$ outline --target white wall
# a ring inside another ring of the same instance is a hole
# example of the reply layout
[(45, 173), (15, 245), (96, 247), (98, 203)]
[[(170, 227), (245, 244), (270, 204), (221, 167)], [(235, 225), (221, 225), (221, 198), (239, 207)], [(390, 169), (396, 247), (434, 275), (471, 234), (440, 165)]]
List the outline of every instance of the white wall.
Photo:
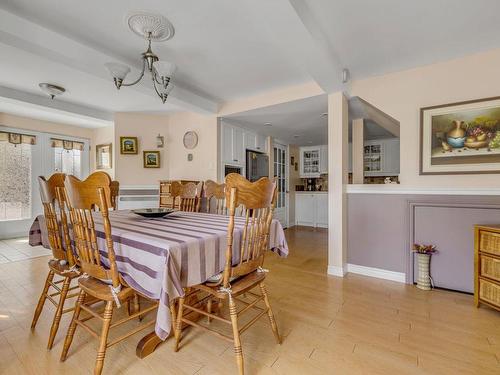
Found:
[[(203, 116), (198, 114), (185, 112), (164, 115), (153, 115), (137, 113), (115, 113), (115, 132), (114, 136), (116, 145), (115, 160), (115, 178), (123, 185), (138, 185), (157, 186), (160, 179), (192, 179), (201, 180), (217, 178), (217, 116)], [(138, 137), (139, 145), (139, 153), (135, 155), (121, 155), (119, 149), (119, 142), (120, 136), (133, 136)], [(143, 150), (160, 150), (160, 168), (143, 168)], [(198, 134), (198, 146), (192, 150), (185, 149), (183, 142), (183, 137), (186, 132), (192, 130)], [(159, 133), (165, 137), (165, 148), (156, 148), (156, 138)], [(193, 160), (188, 162), (187, 155), (193, 153)]]
[(351, 95), (361, 97), (396, 119), (400, 122), (400, 146), (401, 150), (400, 163), (400, 180), (402, 185), (409, 186), (432, 187), (498, 187), (500, 183), (500, 174), (424, 176), (419, 176), (419, 109), (423, 107), (496, 96), (500, 96), (500, 49), (485, 52), (446, 62), (430, 65), (395, 73), (352, 82)]

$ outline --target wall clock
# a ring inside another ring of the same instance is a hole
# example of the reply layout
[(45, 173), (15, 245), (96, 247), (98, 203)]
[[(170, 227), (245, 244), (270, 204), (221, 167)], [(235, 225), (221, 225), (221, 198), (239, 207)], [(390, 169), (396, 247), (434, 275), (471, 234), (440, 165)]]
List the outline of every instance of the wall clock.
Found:
[(184, 147), (187, 149), (193, 149), (197, 146), (198, 142), (198, 136), (196, 132), (192, 131), (189, 131), (184, 134), (183, 141)]

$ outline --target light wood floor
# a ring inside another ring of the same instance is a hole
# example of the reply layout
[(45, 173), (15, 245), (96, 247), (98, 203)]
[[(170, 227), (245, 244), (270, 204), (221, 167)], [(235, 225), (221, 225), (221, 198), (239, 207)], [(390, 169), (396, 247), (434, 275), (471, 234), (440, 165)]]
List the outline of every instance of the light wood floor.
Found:
[[(267, 321), (263, 319), (243, 334), (243, 349), (247, 374), (500, 374), (500, 313), (486, 308), (475, 309), (471, 296), (438, 290), (425, 292), (407, 285), (349, 274), (345, 279), (325, 276), (327, 231), (302, 228), (286, 230), (291, 254), (287, 259), (278, 259), (274, 254), (267, 258), (267, 267), (271, 270), (267, 283), (279, 327), (284, 337), (282, 346), (276, 345)], [(0, 374), (90, 374), (93, 367), (96, 351), (96, 341), (85, 332), (78, 330), (67, 361), (60, 364), (59, 357), (69, 316), (64, 318), (52, 352), (46, 350), (51, 314), (43, 313), (34, 334), (29, 329), (33, 311), (46, 273), (46, 257), (0, 265)], [(200, 330), (186, 331), (182, 346), (178, 354), (173, 352), (170, 339), (146, 359), (140, 360), (135, 356), (135, 347), (141, 336), (141, 332), (108, 350), (104, 367), (104, 374), (235, 374), (236, 368), (231, 345)]]

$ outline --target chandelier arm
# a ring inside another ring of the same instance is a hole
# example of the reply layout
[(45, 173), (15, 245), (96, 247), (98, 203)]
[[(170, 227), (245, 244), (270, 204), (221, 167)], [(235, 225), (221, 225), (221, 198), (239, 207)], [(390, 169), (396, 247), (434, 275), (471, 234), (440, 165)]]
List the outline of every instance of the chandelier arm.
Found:
[(153, 69), (152, 73), (153, 79), (156, 83), (161, 85), (162, 84), (158, 79), (158, 77), (156, 71)]
[(156, 82), (154, 81), (156, 81), (154, 77), (152, 77), (153, 85), (155, 91), (160, 98), (162, 98), (162, 95), (158, 90), (156, 86)]
[(146, 64), (145, 59), (143, 59), (143, 65), (142, 70), (138, 78), (138, 79), (133, 82), (129, 83), (122, 83), (121, 86), (132, 86), (138, 83), (144, 76), (145, 72), (145, 68)]

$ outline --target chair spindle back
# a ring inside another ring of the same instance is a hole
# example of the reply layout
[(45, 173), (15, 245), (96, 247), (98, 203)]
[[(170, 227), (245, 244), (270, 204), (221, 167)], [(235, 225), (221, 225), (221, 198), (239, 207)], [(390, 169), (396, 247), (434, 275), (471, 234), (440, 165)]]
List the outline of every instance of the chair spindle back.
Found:
[[(233, 173), (226, 176), (226, 201), (228, 205), (229, 217), (226, 256), (226, 262), (222, 282), (226, 288), (229, 284), (230, 278), (243, 276), (254, 271), (263, 264), (265, 252), (268, 246), (270, 229), (276, 200), (276, 182), (266, 177), (252, 183), (239, 174)], [(244, 226), (239, 245), (239, 262), (233, 266), (233, 243), (236, 211), (241, 205), (244, 213)]]
[(201, 197), (203, 186), (203, 182), (200, 182), (197, 184), (191, 182), (181, 185), (180, 198), (180, 210), (188, 212), (199, 212), (201, 204)]
[(73, 256), (67, 218), (63, 192), (66, 175), (62, 173), (54, 173), (47, 181), (44, 176), (39, 176), (38, 179), (42, 204), (43, 206), (49, 242), (54, 258), (67, 261), (70, 266), (75, 265), (75, 260)]
[(207, 200), (207, 213), (215, 213), (221, 215), (227, 214), (226, 200), (225, 193), (225, 184), (219, 184), (211, 180), (207, 180), (205, 183), (205, 197)]
[(111, 205), (113, 209), (113, 210), (117, 210), (118, 206), (119, 186), (120, 186), (119, 182), (115, 180), (110, 183), (110, 195)]
[[(119, 274), (117, 268), (111, 233), (111, 225), (109, 220), (110, 194), (110, 176), (103, 172), (95, 172), (82, 182), (72, 176), (67, 177), (65, 183), (68, 204), (70, 209), (71, 220), (73, 225), (73, 229), (75, 245), (79, 258), (80, 265), (82, 272), (86, 273), (90, 276), (102, 280), (111, 280), (113, 287), (117, 287), (121, 284)], [(95, 209), (99, 209), (99, 213), (102, 217), (107, 250), (108, 254), (109, 267), (105, 266), (101, 259), (98, 244), (93, 215)]]

